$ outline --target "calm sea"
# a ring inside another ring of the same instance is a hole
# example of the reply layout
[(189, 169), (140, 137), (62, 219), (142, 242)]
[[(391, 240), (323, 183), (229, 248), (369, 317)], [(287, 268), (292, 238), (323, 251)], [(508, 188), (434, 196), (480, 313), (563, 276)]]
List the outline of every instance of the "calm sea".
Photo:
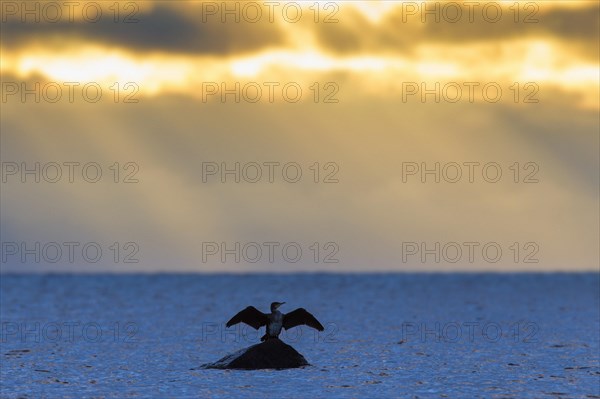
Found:
[[(1, 398), (309, 398), (600, 398), (600, 274), (306, 274), (284, 275), (5, 275), (0, 276), (1, 362)], [(224, 323), (235, 313), (250, 304), (266, 312), (271, 301), (285, 301), (284, 312), (303, 306), (317, 317), (326, 328), (321, 334), (308, 328), (294, 328), (280, 336), (306, 357), (311, 366), (303, 369), (250, 371), (191, 370), (258, 341), (263, 332), (240, 326), (225, 330)]]

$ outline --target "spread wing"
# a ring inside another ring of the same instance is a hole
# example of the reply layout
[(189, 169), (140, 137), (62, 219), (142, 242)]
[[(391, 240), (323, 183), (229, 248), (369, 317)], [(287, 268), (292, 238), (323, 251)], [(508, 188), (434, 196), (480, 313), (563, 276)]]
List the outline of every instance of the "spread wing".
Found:
[(248, 306), (248, 307), (238, 313), (227, 322), (226, 327), (229, 327), (238, 323), (242, 322), (256, 329), (258, 329), (262, 326), (266, 325), (268, 321), (267, 315), (261, 312), (252, 306)]
[(300, 325), (306, 325), (316, 329), (323, 332), (324, 328), (318, 320), (310, 313), (303, 308), (299, 308), (284, 315), (283, 320), (283, 326), (286, 330), (294, 327)]

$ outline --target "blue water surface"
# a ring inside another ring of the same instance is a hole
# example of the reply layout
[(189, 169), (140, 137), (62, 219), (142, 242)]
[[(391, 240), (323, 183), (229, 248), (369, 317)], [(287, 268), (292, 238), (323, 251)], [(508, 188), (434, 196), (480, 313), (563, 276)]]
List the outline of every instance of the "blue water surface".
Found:
[[(452, 398), (600, 398), (600, 297), (599, 274), (306, 274), (284, 275), (3, 275), (1, 279), (0, 305), (1, 337), (0, 397), (7, 398)], [(217, 360), (229, 353), (258, 342), (263, 332), (240, 326), (225, 330), (224, 324), (234, 313), (251, 304), (266, 312), (271, 301), (285, 301), (282, 312), (304, 307), (315, 315), (327, 329), (320, 333), (306, 327), (291, 329), (280, 336), (305, 356), (311, 365), (303, 369), (247, 371), (196, 369), (202, 364)]]

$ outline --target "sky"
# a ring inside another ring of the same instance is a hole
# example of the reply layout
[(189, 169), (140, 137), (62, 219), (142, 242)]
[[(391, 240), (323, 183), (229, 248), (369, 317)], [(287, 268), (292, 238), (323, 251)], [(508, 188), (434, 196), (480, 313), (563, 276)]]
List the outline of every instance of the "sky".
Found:
[(0, 62), (1, 92), (0, 150), (2, 178), (0, 196), (1, 272), (241, 272), (526, 271), (597, 271), (600, 265), (599, 8), (597, 1), (414, 2), (410, 1), (202, 2), (188, 1), (56, 2), (1, 2)]

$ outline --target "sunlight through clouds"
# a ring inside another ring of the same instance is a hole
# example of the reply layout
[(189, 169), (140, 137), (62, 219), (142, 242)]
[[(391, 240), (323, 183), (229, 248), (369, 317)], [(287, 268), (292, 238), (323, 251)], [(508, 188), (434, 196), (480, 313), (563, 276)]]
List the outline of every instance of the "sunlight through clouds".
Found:
[[(559, 43), (552, 43), (545, 41), (513, 40), (498, 43), (499, 53), (493, 58), (478, 57), (484, 50), (480, 44), (463, 45), (459, 47), (423, 45), (415, 50), (416, 56), (393, 57), (388, 55), (333, 56), (323, 52), (268, 51), (257, 55), (224, 58), (200, 56), (175, 57), (158, 54), (143, 57), (121, 50), (112, 50), (101, 47), (81, 48), (63, 52), (46, 51), (40, 48), (14, 54), (9, 52), (4, 54), (3, 70), (25, 78), (33, 74), (39, 74), (50, 80), (66, 82), (136, 82), (140, 87), (141, 95), (158, 95), (163, 90), (193, 95), (197, 88), (195, 83), (205, 81), (260, 78), (276, 80), (288, 75), (293, 71), (297, 80), (306, 81), (316, 73), (346, 72), (365, 77), (392, 79), (400, 74), (405, 79), (421, 79), (425, 81), (484, 79), (510, 84), (512, 80), (534, 81), (543, 84), (550, 84), (568, 91), (579, 92), (591, 101), (599, 83), (597, 66), (566, 56), (568, 49)], [(372, 80), (366, 79), (364, 84), (372, 84)]]
[[(227, 54), (168, 53), (159, 49), (149, 53), (116, 42), (111, 45), (73, 40), (58, 45), (54, 39), (44, 45), (45, 37), (41, 36), (34, 41), (18, 47), (2, 47), (1, 72), (26, 78), (35, 74), (50, 80), (69, 82), (137, 82), (141, 95), (159, 95), (164, 92), (175, 92), (192, 95), (197, 91), (199, 82), (218, 80), (226, 81), (239, 78), (276, 80), (293, 75), (302, 82), (314, 78), (315, 74), (350, 73), (368, 86), (374, 81), (402, 76), (406, 79), (420, 79), (424, 81), (484, 79), (509, 84), (515, 79), (533, 80), (579, 94), (586, 98), (586, 106), (594, 105), (593, 97), (597, 92), (599, 84), (598, 74), (593, 72), (599, 65), (582, 58), (577, 49), (572, 49), (568, 42), (549, 37), (493, 37), (476, 41), (442, 42), (425, 39), (414, 40), (409, 51), (397, 52), (381, 49), (342, 54), (334, 53), (323, 47), (316, 24), (308, 23), (298, 24), (277, 20), (274, 24), (288, 40), (288, 45), (272, 46), (251, 52)], [(343, 13), (351, 9), (358, 12), (374, 25), (360, 35), (365, 37), (376, 34), (387, 35), (385, 28), (378, 34), (379, 26), (395, 12), (424, 7), (423, 3), (394, 1), (342, 2), (299, 2), (308, 14), (335, 10), (337, 19), (345, 17)], [(547, 12), (556, 8), (577, 9), (590, 3), (585, 1), (543, 3), (543, 9)], [(417, 24), (397, 26), (399, 30), (413, 28), (422, 31), (429, 26), (417, 20)], [(501, 2), (505, 13), (512, 18), (511, 7), (521, 3)], [(157, 5), (140, 7), (139, 12), (154, 12)], [(186, 8), (177, 2), (172, 8), (185, 15)], [(343, 22), (323, 25), (334, 32)], [(201, 3), (194, 3), (195, 13), (201, 12)], [(365, 87), (366, 92), (374, 93), (373, 87)], [(448, 3), (441, 2), (435, 7), (445, 7)], [(138, 24), (131, 24), (134, 33)], [(447, 29), (459, 28), (450, 24)], [(143, 15), (138, 18), (143, 22)]]
[[(328, 269), (314, 262), (290, 265), (290, 270), (365, 271), (381, 266), (381, 270), (523, 270), (588, 270), (597, 263), (598, 241), (597, 217), (599, 73), (597, 1), (549, 2), (478, 2), (476, 20), (448, 21), (445, 15), (418, 15), (425, 2), (389, 1), (319, 1), (285, 2), (293, 16), (300, 6), (304, 18), (296, 22), (284, 15), (281, 1), (272, 20), (248, 21), (236, 14), (250, 5), (268, 15), (262, 3), (177, 1), (101, 3), (106, 19), (95, 22), (79, 17), (72, 21), (21, 23), (21, 15), (11, 15), (2, 24), (0, 70), (3, 85), (2, 162), (97, 162), (105, 168), (103, 184), (22, 184), (17, 173), (9, 176), (11, 190), (2, 190), (3, 233), (15, 241), (46, 234), (68, 241), (75, 235), (97, 240), (138, 240), (146, 253), (145, 270), (223, 270), (224, 264), (198, 264), (198, 247), (203, 240), (299, 240), (343, 243), (346, 260)], [(516, 242), (538, 242), (545, 257), (535, 264), (436, 264), (404, 264), (397, 262), (401, 240), (449, 239), (464, 242), (479, 238), (509, 246)], [(230, 171), (233, 165), (300, 163), (304, 169), (302, 183), (229, 181), (216, 173), (206, 182), (205, 163)], [(439, 180), (443, 165), (501, 165), (502, 181), (481, 180), (465, 181), (466, 169), (460, 169), (461, 182)], [(139, 167), (139, 184), (113, 186), (111, 165), (135, 162)], [(279, 264), (235, 265), (227, 271), (279, 271)], [(337, 165), (340, 184), (321, 184), (325, 171), (318, 166)], [(538, 182), (525, 184), (523, 165), (536, 165)], [(449, 6), (468, 15), (464, 2), (427, 2), (438, 9)], [(497, 21), (480, 17), (484, 6), (496, 11), (499, 5), (504, 19)], [(406, 183), (405, 163), (422, 168)], [(424, 185), (423, 178), (433, 166), (438, 180)], [(97, 97), (80, 89), (98, 83)], [(79, 86), (72, 99), (65, 89), (74, 82)], [(114, 4), (130, 5), (115, 15)], [(136, 21), (123, 22), (132, 9)], [(224, 15), (217, 8), (229, 4)]]

